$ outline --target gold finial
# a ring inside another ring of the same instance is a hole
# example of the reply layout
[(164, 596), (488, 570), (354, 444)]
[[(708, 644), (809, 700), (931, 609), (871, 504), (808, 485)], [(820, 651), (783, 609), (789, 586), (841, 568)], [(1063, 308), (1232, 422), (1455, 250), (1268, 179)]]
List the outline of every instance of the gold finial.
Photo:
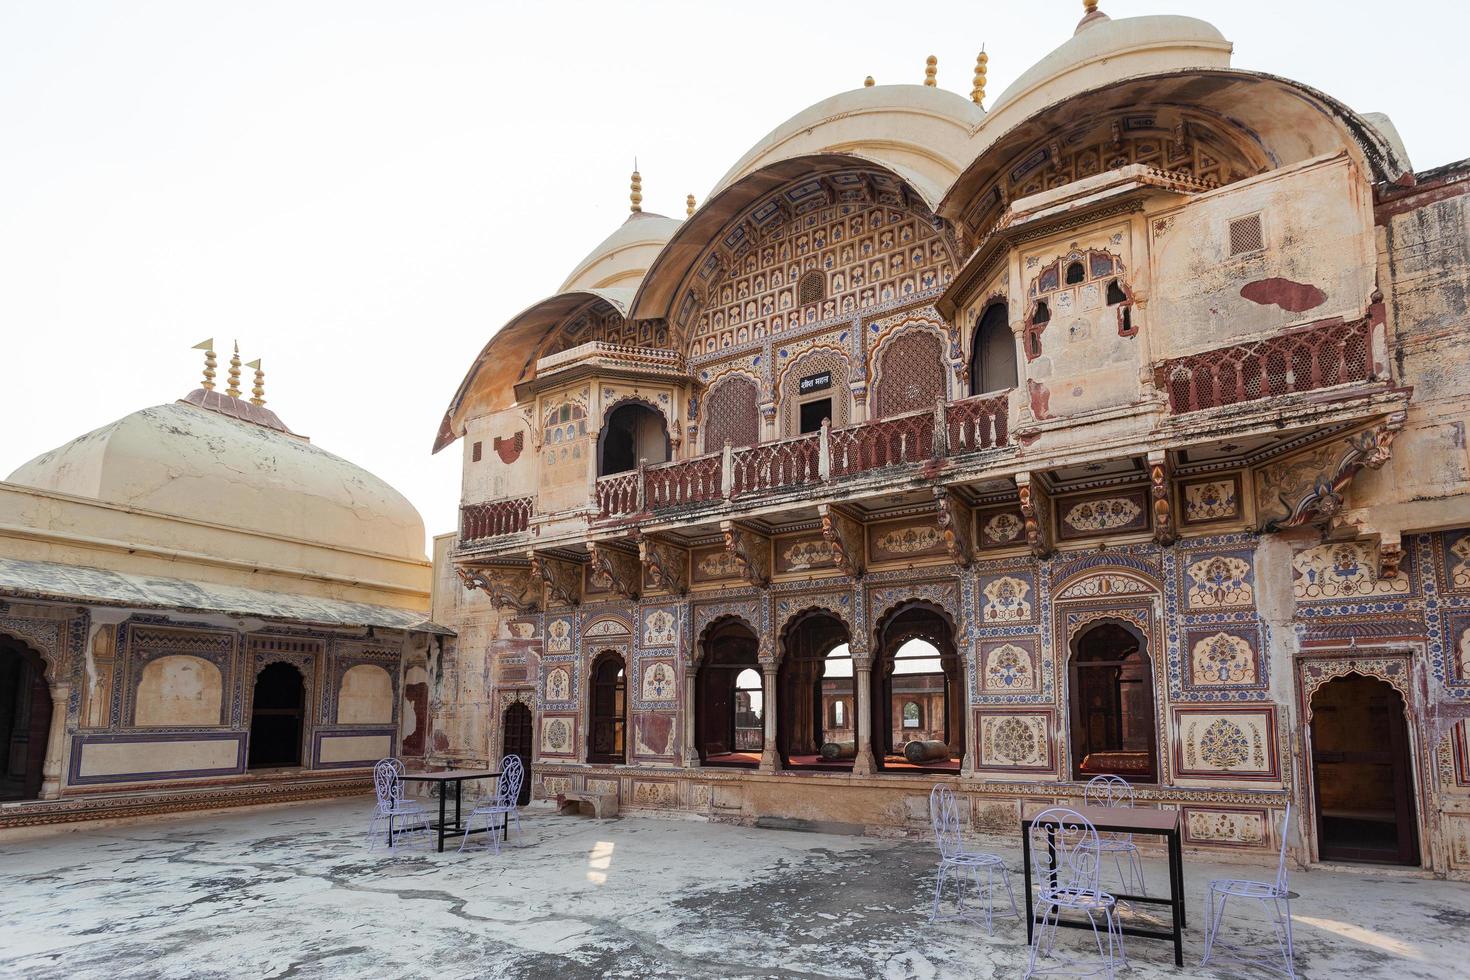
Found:
[(241, 362), (239, 354), (238, 341), (234, 345), (234, 351), (231, 357), (228, 375), (228, 386), (225, 393), (231, 397), (237, 398), (242, 394), (239, 386), (241, 370)]
[(988, 57), (983, 48), (977, 57), (971, 96), (973, 102), (977, 105), (982, 105), (985, 95), (985, 91), (988, 61)]
[(635, 162), (635, 168), (631, 175), (630, 192), (630, 211), (633, 213), (641, 213), (641, 208), (642, 197), (641, 188), (641, 176), (639, 172), (636, 168), (636, 160)]
[(692, 217), (696, 209), (696, 199), (692, 193), (687, 195), (686, 204), (686, 217)]
[(255, 379), (252, 394), (251, 403), (257, 406), (265, 406), (264, 389), (264, 373), (262, 367), (262, 360), (258, 358), (244, 366), (255, 370)]
[(873, 87), (875, 83), (873, 76), (870, 75), (865, 77), (864, 83), (864, 87)]
[(192, 349), (205, 351), (205, 364), (201, 387), (207, 391), (213, 390), (215, 386), (214, 381), (216, 374), (216, 355), (213, 349), (213, 337), (194, 345)]
[(1083, 0), (1084, 10), (1086, 14), (1091, 14), (1097, 12), (1098, 0)]
[(937, 83), (936, 81), (937, 71), (937, 56), (931, 55), (926, 58), (926, 64), (924, 85), (928, 87), (935, 87)]

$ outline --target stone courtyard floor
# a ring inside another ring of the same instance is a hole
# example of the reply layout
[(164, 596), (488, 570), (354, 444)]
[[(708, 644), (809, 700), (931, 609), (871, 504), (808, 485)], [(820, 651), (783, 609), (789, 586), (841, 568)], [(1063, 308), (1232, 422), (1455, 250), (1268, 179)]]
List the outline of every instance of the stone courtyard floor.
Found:
[[(361, 836), (371, 804), (361, 800), (172, 818), (0, 842), (0, 975), (8, 977), (554, 977), (1020, 977), (1026, 958), (1024, 923), (1001, 920), (992, 939), (974, 925), (926, 922), (936, 861), (928, 844), (631, 817), (605, 822), (532, 810), (523, 818), (524, 836), (500, 853), (367, 852)], [(1293, 876), (1299, 977), (1448, 978), (1470, 974), (1470, 885), (1395, 875), (1318, 870)], [(1129, 941), (1130, 978), (1241, 976), (1240, 972), (1200, 970), (1202, 892), (1208, 877), (1267, 874), (1263, 869), (1215, 865), (1186, 857), (1190, 920), (1183, 969), (1174, 968), (1168, 943)], [(1149, 881), (1164, 881), (1163, 863), (1146, 861)], [(1086, 934), (1070, 931), (1060, 941), (1078, 945)], [(1019, 847), (1003, 851), (1018, 873)]]

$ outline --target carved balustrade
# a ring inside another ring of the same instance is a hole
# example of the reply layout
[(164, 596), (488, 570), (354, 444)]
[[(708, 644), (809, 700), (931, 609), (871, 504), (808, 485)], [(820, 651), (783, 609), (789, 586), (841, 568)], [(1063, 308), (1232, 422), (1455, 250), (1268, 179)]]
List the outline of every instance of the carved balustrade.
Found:
[(599, 513), (603, 517), (626, 514), (634, 514), (642, 511), (642, 472), (636, 470), (611, 475), (599, 478), (596, 483), (596, 496)]
[(1004, 446), (1008, 441), (1008, 419), (1009, 391), (996, 394), (971, 397), (948, 405), (945, 411), (948, 451), (955, 454)]
[(810, 433), (798, 437), (736, 450), (731, 453), (731, 495), (736, 496), (796, 486), (817, 481), (820, 477), (821, 436), (817, 433)]
[(517, 497), (488, 502), (461, 505), (460, 540), (466, 543), (525, 531), (529, 527), (533, 501), (531, 497)]
[(1252, 343), (1226, 347), (1165, 361), (1159, 372), (1167, 391), (1171, 414), (1180, 414), (1357, 382), (1373, 380), (1371, 324), (1366, 318), (1358, 321), (1323, 325), (1285, 333)]

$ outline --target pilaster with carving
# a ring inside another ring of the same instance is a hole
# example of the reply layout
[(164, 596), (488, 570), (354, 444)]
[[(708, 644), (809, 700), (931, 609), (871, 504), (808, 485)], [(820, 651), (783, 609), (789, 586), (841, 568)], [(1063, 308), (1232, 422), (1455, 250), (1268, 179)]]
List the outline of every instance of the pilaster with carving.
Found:
[(581, 564), (557, 558), (542, 552), (531, 552), (529, 556), (532, 575), (544, 585), (549, 605), (554, 604), (575, 606), (580, 604), (582, 577)]
[(934, 487), (936, 502), (936, 523), (950, 559), (961, 567), (968, 567), (973, 556), (972, 541), (973, 515), (971, 508), (950, 489), (942, 487)]
[(689, 585), (688, 574), (688, 550), (654, 536), (639, 534), (637, 538), (641, 563), (651, 584), (655, 587), (677, 595), (687, 595)]
[(1019, 472), (1015, 478), (1018, 487), (1019, 505), (1022, 514), (1027, 542), (1032, 553), (1039, 558), (1046, 558), (1055, 550), (1053, 542), (1050, 515), (1050, 500), (1039, 480), (1035, 480), (1030, 472)]
[(743, 577), (751, 586), (764, 587), (769, 584), (771, 564), (772, 549), (769, 537), (747, 526), (731, 521), (722, 521), (721, 526), (726, 550), (741, 568)]
[(625, 547), (607, 542), (594, 542), (589, 544), (590, 560), (594, 574), (600, 574), (608, 583), (612, 591), (627, 599), (636, 600), (640, 597), (642, 582), (642, 566), (637, 553)]
[(865, 572), (865, 531), (862, 523), (841, 508), (828, 504), (820, 504), (818, 508), (824, 539), (832, 546), (834, 567), (853, 580), (860, 579)]
[(1156, 451), (1148, 453), (1149, 474), (1154, 526), (1153, 539), (1160, 546), (1172, 545), (1178, 536), (1171, 498), (1171, 484), (1172, 468), (1166, 451)]

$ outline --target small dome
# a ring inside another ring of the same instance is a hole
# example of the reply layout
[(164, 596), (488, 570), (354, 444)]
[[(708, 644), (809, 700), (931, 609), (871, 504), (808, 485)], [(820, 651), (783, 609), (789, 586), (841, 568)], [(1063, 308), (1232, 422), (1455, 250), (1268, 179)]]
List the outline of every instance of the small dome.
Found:
[(992, 116), (1041, 89), (1057, 89), (1036, 100), (1033, 111), (1091, 86), (1064, 79), (1068, 76), (1126, 55), (1137, 64), (1110, 64), (1097, 82), (1186, 67), (1228, 68), (1231, 46), (1217, 28), (1202, 20), (1181, 15), (1153, 15), (1114, 20), (1098, 11), (1085, 16), (1072, 37), (1021, 74), (992, 104)]
[[(259, 531), (333, 548), (376, 553), (414, 560), (424, 560), (424, 527), (418, 512), (403, 496), (379, 478), (287, 431), (275, 416), (242, 400), (210, 392), (214, 404), (204, 406), (194, 399), (143, 409), (77, 438), (22, 465), (8, 477), (9, 482), (227, 527)], [(263, 412), (269, 419), (249, 417)]]
[(668, 242), (681, 223), (675, 219), (649, 212), (638, 211), (632, 213), (619, 227), (596, 247), (577, 265), (557, 293), (564, 293), (581, 290), (623, 287), (636, 287), (664, 244)]

